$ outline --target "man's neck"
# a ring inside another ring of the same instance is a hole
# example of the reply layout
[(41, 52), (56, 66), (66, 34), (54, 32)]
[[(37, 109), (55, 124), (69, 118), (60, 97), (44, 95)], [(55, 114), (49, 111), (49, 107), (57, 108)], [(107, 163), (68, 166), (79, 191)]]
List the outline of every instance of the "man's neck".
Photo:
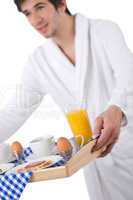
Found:
[(62, 20), (61, 23), (60, 28), (56, 36), (52, 38), (60, 48), (64, 49), (70, 46), (74, 43), (75, 29), (75, 16), (73, 16), (65, 15)]

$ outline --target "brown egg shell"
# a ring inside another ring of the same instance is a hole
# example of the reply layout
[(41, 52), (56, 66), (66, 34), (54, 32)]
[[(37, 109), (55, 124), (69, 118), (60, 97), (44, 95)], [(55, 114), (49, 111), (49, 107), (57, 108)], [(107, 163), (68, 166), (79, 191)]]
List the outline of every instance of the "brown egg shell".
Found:
[(67, 138), (63, 137), (60, 137), (57, 141), (57, 147), (58, 151), (62, 153), (67, 152), (71, 151), (69, 152), (71, 152), (72, 148), (72, 146), (70, 142)]
[(11, 144), (11, 148), (12, 152), (17, 154), (20, 155), (22, 153), (23, 149), (23, 148), (20, 142), (16, 141)]

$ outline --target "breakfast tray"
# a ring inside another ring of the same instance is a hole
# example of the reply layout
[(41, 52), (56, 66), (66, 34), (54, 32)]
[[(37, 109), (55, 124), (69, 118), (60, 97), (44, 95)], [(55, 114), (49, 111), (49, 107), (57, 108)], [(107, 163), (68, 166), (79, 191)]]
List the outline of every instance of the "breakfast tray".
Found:
[(49, 180), (61, 178), (69, 177), (71, 176), (80, 169), (86, 165), (93, 161), (100, 155), (103, 150), (104, 149), (101, 149), (92, 153), (91, 154), (91, 150), (94, 144), (94, 141), (91, 141), (80, 149), (65, 165), (51, 168), (43, 169), (39, 171), (34, 172), (30, 180), (30, 182), (35, 182)]

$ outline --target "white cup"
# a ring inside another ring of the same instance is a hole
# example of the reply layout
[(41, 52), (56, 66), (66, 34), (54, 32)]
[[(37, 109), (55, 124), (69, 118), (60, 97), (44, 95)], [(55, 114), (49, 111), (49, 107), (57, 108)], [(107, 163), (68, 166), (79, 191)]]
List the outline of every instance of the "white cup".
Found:
[(38, 158), (45, 156), (48, 156), (52, 154), (53, 153), (53, 149), (55, 145), (55, 140), (53, 136), (47, 135), (49, 136), (42, 137), (38, 137), (33, 140), (29, 142), (29, 145), (33, 152), (33, 156), (31, 157)]
[(1, 143), (0, 146), (0, 163), (6, 163), (14, 160), (14, 156), (13, 155), (9, 144), (4, 142), (5, 143)]

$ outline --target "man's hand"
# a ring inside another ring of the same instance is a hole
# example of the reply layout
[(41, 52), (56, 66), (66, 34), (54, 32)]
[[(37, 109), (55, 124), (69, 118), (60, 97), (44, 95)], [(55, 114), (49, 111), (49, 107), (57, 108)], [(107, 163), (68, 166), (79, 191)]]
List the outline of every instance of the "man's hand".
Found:
[(112, 105), (104, 112), (99, 116), (96, 119), (94, 131), (94, 136), (100, 134), (99, 138), (97, 139), (96, 143), (93, 148), (92, 151), (93, 152), (98, 150), (104, 147), (105, 147), (105, 149), (99, 157), (103, 157), (110, 153), (114, 145), (117, 141), (119, 137), (121, 124), (123, 116), (123, 112), (121, 110), (118, 106)]

